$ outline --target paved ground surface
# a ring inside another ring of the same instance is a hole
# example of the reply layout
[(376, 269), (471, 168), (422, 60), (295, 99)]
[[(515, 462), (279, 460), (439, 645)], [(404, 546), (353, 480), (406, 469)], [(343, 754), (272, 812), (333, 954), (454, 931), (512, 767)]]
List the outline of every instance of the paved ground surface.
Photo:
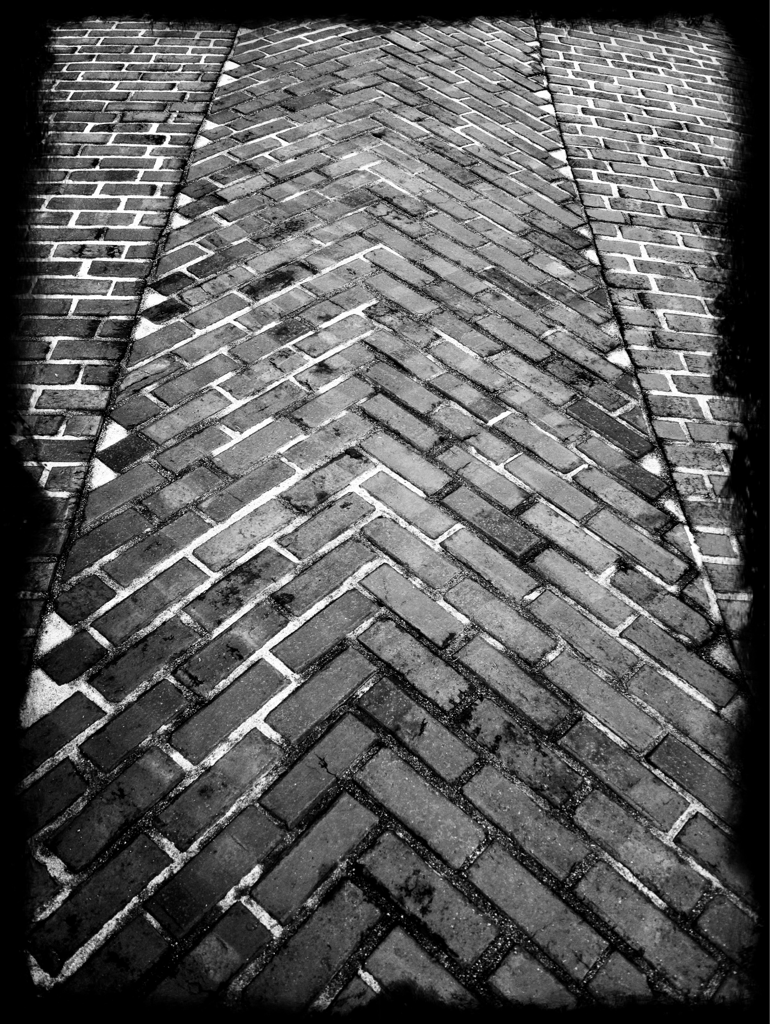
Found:
[[(157, 1002), (349, 1010), (404, 980), (441, 1002), (466, 1006), (623, 1004), (632, 1001), (739, 1001), (757, 913), (731, 832), (740, 804), (736, 765), (747, 694), (730, 643), (746, 602), (735, 581), (739, 552), (722, 499), (734, 406), (713, 393), (708, 366), (715, 336), (713, 305), (725, 267), (715, 203), (730, 182), (737, 123), (729, 104), (730, 46), (716, 27), (553, 26), (479, 19), (464, 25), (381, 30), (320, 22), (236, 31), (94, 21), (57, 30), (55, 158), (32, 223), (38, 263), (28, 297), (29, 435), (20, 443), (61, 512), (30, 579), (30, 637), (38, 636), (22, 738), (31, 825), (29, 966), (40, 987), (75, 992), (132, 992)], [(40, 635), (36, 625), (47, 593), (52, 601)]]

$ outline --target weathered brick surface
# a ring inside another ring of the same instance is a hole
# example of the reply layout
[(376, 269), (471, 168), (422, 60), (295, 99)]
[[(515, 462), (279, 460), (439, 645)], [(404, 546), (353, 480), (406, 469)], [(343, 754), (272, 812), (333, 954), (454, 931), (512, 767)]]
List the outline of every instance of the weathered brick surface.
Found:
[[(81, 991), (125, 988), (155, 1002), (341, 1010), (405, 982), (443, 1004), (565, 1007), (687, 997), (730, 999), (722, 979), (745, 963), (754, 921), (751, 886), (731, 841), (744, 686), (678, 510), (717, 506), (691, 500), (692, 456), (724, 446), (701, 430), (729, 412), (702, 390), (709, 371), (699, 349), (715, 283), (698, 274), (714, 261), (702, 220), (667, 213), (701, 197), (671, 154), (631, 150), (654, 126), (645, 106), (606, 106), (615, 79), (580, 62), (598, 39), (630, 83), (666, 80), (666, 103), (684, 107), (691, 86), (724, 108), (724, 84), (697, 62), (718, 34), (683, 30), (538, 29), (529, 19), (476, 20), (396, 29), (320, 22), (196, 33), (220, 77), (212, 101), (163, 120), (180, 140), (164, 183), (181, 184), (171, 217), (147, 226), (146, 255), (105, 252), (94, 222), (76, 242), (94, 255), (43, 257), (49, 263), (92, 260), (80, 281), (122, 264), (122, 282), (147, 279), (138, 320), (107, 410), (105, 430), (41, 638), (22, 737), (36, 889), (29, 948), (46, 985)], [(81, 361), (87, 373), (122, 356), (127, 336), (102, 338), (99, 325), (131, 323), (132, 311), (95, 304), (47, 312), (48, 329), (92, 323), (95, 334), (51, 336), (61, 383), (31, 374), (41, 414), (67, 418), (46, 436), (51, 457), (86, 459), (92, 435), (74, 428), (103, 407), (77, 408), (78, 392), (106, 394), (107, 376), (85, 389), (65, 375)], [(628, 164), (672, 170), (682, 203), (640, 195)], [(189, 33), (160, 27), (166, 75), (188, 88)], [(103, 78), (117, 92), (137, 21), (113, 38)], [(695, 532), (726, 580), (728, 543), (713, 525)], [(572, 90), (590, 80), (593, 103), (627, 133), (576, 112)], [(556, 69), (553, 37), (573, 39), (575, 69)], [(677, 76), (639, 54), (640, 44), (665, 53)], [(613, 260), (635, 260), (644, 285), (628, 281)], [(589, 159), (573, 150), (583, 128), (596, 132)], [(122, 214), (52, 206), (46, 217)], [(142, 89), (153, 117), (173, 99)], [(644, 203), (674, 221), (661, 236)], [(135, 303), (140, 292), (113, 288), (104, 298)], [(717, 134), (686, 152), (704, 161)]]
[(546, 23), (541, 32), (543, 61), (571, 167), (590, 222), (605, 275), (650, 412), (652, 425), (674, 474), (683, 507), (720, 606), (737, 614), (744, 599), (736, 571), (742, 553), (731, 527), (728, 499), (724, 492), (732, 447), (728, 428), (740, 419), (737, 401), (718, 396), (711, 375), (718, 321), (715, 306), (728, 255), (721, 201), (738, 184), (736, 145), (745, 124), (733, 90), (740, 71), (731, 41), (719, 25), (705, 20), (684, 34), (652, 26), (648, 28), (599, 24), (564, 27)]
[[(149, 20), (105, 21), (67, 22), (54, 27), (49, 68), (43, 92), (46, 133), (44, 167), (38, 168), (29, 199), (33, 211), (27, 222), (28, 261), (16, 349), (19, 405), (25, 428), (19, 439), (26, 464), (54, 504), (55, 532), (42, 557), (53, 563), (66, 539), (120, 361), (125, 352), (160, 236), (166, 225), (191, 147), (233, 40), (234, 28), (157, 25)], [(133, 461), (142, 454), (135, 443), (131, 452), (123, 448), (120, 462)]]

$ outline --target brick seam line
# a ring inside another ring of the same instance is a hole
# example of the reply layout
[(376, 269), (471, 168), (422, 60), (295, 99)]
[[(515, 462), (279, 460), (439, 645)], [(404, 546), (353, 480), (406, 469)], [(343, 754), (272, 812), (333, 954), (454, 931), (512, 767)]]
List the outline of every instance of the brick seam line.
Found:
[(168, 208), (164, 225), (158, 236), (152, 261), (145, 273), (144, 281), (134, 317), (128, 344), (118, 364), (118, 369), (110, 390), (109, 400), (102, 413), (102, 421), (98, 432), (94, 437), (91, 452), (88, 458), (82, 484), (75, 500), (75, 506), (67, 530), (67, 536), (56, 560), (56, 566), (47, 587), (44, 605), (34, 640), (33, 659), (40, 656), (41, 641), (53, 611), (53, 592), (61, 580), (63, 568), (72, 545), (80, 532), (91, 487), (91, 481), (98, 455), (110, 421), (110, 415), (115, 406), (122, 381), (128, 371), (128, 364), (141, 320), (145, 297), (150, 287), (148, 283), (152, 278), (160, 258), (176, 209), (176, 202), (185, 187), (192, 156), (223, 75), (228, 74), (224, 69), (231, 57), (237, 38), (237, 26), (233, 24), (221, 27), (231, 32), (230, 46), (222, 61), (218, 77), (210, 92), (205, 112), (201, 118), (189, 149), (184, 170), (177, 183), (173, 197), (174, 201)]
[[(581, 180), (574, 176), (569, 153), (563, 131), (562, 123), (551, 87), (548, 64), (540, 57), (546, 88), (550, 94), (555, 113), (555, 121), (566, 159), (565, 167), (569, 170), (570, 178), (576, 186), (578, 196), (582, 205), (593, 244), (598, 256), (598, 267), (612, 306), (621, 341), (629, 363), (628, 370), (633, 374), (639, 389), (639, 407), (642, 412), (649, 435), (655, 444), (656, 452), (667, 472), (672, 484), (671, 502), (675, 516), (685, 530), (694, 560), (709, 601), (709, 610), (717, 625), (722, 627), (724, 636), (738, 665), (736, 642), (727, 627), (710, 580), (704, 569), (703, 555), (695, 539), (692, 527), (686, 515), (673, 471), (673, 467), (665, 450), (652, 425), (652, 417), (647, 393), (639, 381), (639, 371), (630, 355), (622, 320), (619, 316), (615, 288), (608, 282), (605, 269), (596, 240), (593, 222), (585, 206)], [(538, 54), (542, 55), (542, 41), (541, 37), (542, 19), (535, 17), (534, 22), (538, 47)], [(743, 671), (740, 676), (745, 679)]]

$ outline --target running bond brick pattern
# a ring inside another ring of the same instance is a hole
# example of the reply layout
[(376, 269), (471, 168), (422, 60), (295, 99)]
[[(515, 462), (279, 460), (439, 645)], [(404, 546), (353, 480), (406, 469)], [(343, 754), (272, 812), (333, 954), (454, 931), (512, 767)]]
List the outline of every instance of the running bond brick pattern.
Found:
[(735, 760), (744, 695), (683, 529), (680, 505), (630, 366), (564, 153), (533, 23), (477, 19), (464, 25), (379, 29), (325, 22), (241, 30), (197, 139), (110, 413), (76, 535), (68, 548), (33, 682), (48, 704), (30, 712), (23, 742), (31, 836), (29, 962), (40, 986), (73, 992), (134, 992), (153, 1004), (212, 1001), (234, 1006), (345, 1011), (404, 981), (438, 1002), (469, 1007), (613, 1005), (635, 1001), (738, 1001), (757, 920), (751, 888), (730, 835), (740, 801)]
[(740, 420), (737, 400), (717, 395), (710, 375), (718, 328), (714, 305), (728, 267), (720, 199), (736, 185), (735, 154), (739, 133), (749, 130), (733, 97), (742, 71), (721, 26), (705, 21), (698, 26), (673, 23), (652, 29), (627, 25), (544, 26), (541, 33), (543, 58), (569, 160), (594, 234), (596, 245), (657, 437), (661, 441), (706, 573), (731, 632), (739, 633), (750, 596), (740, 591), (740, 549), (732, 528), (730, 504), (724, 493), (731, 454), (730, 431)]
[(50, 499), (54, 520), (50, 533), (41, 539), (26, 598), (30, 636), (36, 632), (44, 596), (72, 519), (113, 383), (137, 314), (140, 296), (191, 147), (236, 29), (187, 28), (140, 20), (64, 23), (53, 30), (52, 59), (44, 102), (47, 122), (46, 166), (39, 171), (26, 216), (30, 262), (17, 344), (20, 428), (19, 445), (28, 466)]

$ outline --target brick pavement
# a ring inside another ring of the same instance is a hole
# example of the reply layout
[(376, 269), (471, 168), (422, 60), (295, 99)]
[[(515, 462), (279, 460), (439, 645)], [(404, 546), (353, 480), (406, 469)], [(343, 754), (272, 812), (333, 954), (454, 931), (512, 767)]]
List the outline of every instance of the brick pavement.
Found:
[[(464, 25), (382, 29), (324, 22), (239, 30), (200, 124), (97, 444), (77, 519), (53, 583), (51, 612), (39, 642), (22, 738), (31, 838), (29, 953), (35, 983), (50, 992), (136, 994), (150, 1006), (211, 1001), (233, 1007), (345, 1012), (404, 982), (442, 1005), (587, 1007), (643, 1001), (732, 1003), (745, 997), (758, 908), (731, 831), (740, 805), (738, 747), (746, 697), (714, 590), (703, 575), (703, 539), (693, 548), (690, 499), (660, 422), (680, 422), (651, 401), (663, 386), (638, 371), (655, 327), (626, 319), (636, 294), (608, 272), (607, 247), (568, 136), (576, 115), (557, 87), (553, 45), (573, 42), (527, 21), (475, 20)], [(668, 334), (689, 337), (691, 327), (671, 321)]]

